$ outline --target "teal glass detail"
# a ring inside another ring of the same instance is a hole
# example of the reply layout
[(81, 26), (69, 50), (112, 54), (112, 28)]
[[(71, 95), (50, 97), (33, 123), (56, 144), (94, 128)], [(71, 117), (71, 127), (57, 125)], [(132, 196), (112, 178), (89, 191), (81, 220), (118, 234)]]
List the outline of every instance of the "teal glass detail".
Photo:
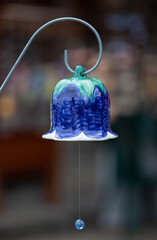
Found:
[(74, 77), (72, 78), (64, 79), (59, 82), (56, 86), (53, 93), (54, 96), (57, 92), (58, 97), (59, 96), (62, 90), (67, 86), (71, 84), (75, 85), (79, 89), (82, 96), (82, 97), (86, 96), (90, 98), (91, 101), (93, 99), (93, 95), (95, 87), (95, 86), (99, 86), (99, 87), (104, 93), (106, 96), (106, 92), (107, 92), (104, 85), (101, 80), (100, 80), (96, 78), (89, 78), (85, 75), (84, 74), (85, 70), (84, 66), (80, 65), (75, 68), (75, 70)]

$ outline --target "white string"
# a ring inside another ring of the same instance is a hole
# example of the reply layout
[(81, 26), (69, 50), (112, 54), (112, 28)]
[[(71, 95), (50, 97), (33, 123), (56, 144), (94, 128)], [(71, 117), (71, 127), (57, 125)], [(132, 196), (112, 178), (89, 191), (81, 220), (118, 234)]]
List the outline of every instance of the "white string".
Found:
[(79, 220), (80, 218), (80, 140), (79, 142)]

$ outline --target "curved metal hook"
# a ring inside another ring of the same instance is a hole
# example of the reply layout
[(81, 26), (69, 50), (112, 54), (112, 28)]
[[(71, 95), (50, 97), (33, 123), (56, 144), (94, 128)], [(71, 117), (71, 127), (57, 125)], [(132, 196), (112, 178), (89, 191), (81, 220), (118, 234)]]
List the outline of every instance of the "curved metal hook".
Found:
[[(94, 27), (85, 21), (77, 18), (73, 18), (71, 17), (66, 20), (71, 20), (82, 23), (83, 24), (89, 27), (94, 33), (98, 41), (99, 47), (99, 56), (97, 61), (95, 65), (89, 70), (84, 73), (85, 74), (87, 74), (91, 72), (97, 68), (101, 60), (102, 56), (102, 42), (100, 37), (98, 33)], [(70, 67), (68, 63), (68, 50), (64, 50), (64, 61), (67, 68), (70, 72), (74, 73), (74, 72)]]
[[(102, 54), (102, 42), (100, 37), (98, 33), (95, 29), (95, 28), (85, 21), (78, 18), (70, 17), (61, 17), (63, 18), (58, 18), (50, 21), (45, 24), (42, 26), (35, 32), (27, 43), (23, 50), (19, 56), (15, 63), (11, 69), (9, 73), (2, 84), (0, 88), (0, 93), (16, 68), (18, 64), (24, 55), (30, 45), (35, 37), (36, 37), (38, 33), (46, 27), (56, 22), (71, 20), (74, 21), (79, 22), (89, 27), (95, 34), (97, 38), (99, 46), (99, 56), (97, 61), (94, 67), (84, 73), (87, 74), (93, 71), (99, 64), (101, 60)], [(68, 63), (68, 50), (65, 50), (64, 53), (64, 58), (65, 64), (67, 68), (70, 72), (74, 73), (74, 72), (70, 67)]]

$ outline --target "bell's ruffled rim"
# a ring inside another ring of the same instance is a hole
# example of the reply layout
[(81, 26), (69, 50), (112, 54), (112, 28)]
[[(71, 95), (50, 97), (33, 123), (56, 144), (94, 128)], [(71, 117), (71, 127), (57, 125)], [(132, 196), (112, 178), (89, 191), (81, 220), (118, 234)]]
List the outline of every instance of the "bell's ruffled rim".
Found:
[(45, 134), (42, 135), (42, 138), (47, 139), (55, 140), (60, 141), (102, 141), (110, 139), (113, 139), (118, 137), (119, 136), (111, 131), (107, 131), (105, 135), (105, 137), (99, 138), (94, 137), (96, 136), (92, 137), (90, 137), (86, 136), (82, 131), (79, 135), (73, 137), (67, 138), (60, 138), (56, 136), (56, 131), (52, 131), (54, 132), (49, 132)]

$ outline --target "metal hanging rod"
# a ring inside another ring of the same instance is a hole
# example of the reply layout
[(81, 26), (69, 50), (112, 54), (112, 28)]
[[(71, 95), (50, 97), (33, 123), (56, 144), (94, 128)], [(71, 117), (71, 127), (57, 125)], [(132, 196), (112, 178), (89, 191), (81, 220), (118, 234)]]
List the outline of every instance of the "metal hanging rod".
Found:
[[(98, 33), (94, 27), (87, 22), (81, 19), (72, 17), (62, 17), (50, 21), (41, 26), (32, 36), (29, 40), (19, 56), (5, 79), (0, 88), (0, 92), (1, 92), (9, 79), (19, 63), (22, 58), (30, 45), (35, 37), (39, 34), (38, 33), (48, 26), (54, 23), (64, 21), (72, 21), (79, 22), (85, 25), (91, 29), (94, 33), (98, 41), (99, 47), (99, 56), (97, 61), (95, 65), (90, 69), (83, 74), (87, 74), (90, 73), (97, 68), (101, 60), (102, 56), (102, 42), (100, 37)], [(74, 70), (71, 69), (68, 62), (68, 50), (64, 50), (64, 60), (66, 68), (71, 72), (74, 73)]]

